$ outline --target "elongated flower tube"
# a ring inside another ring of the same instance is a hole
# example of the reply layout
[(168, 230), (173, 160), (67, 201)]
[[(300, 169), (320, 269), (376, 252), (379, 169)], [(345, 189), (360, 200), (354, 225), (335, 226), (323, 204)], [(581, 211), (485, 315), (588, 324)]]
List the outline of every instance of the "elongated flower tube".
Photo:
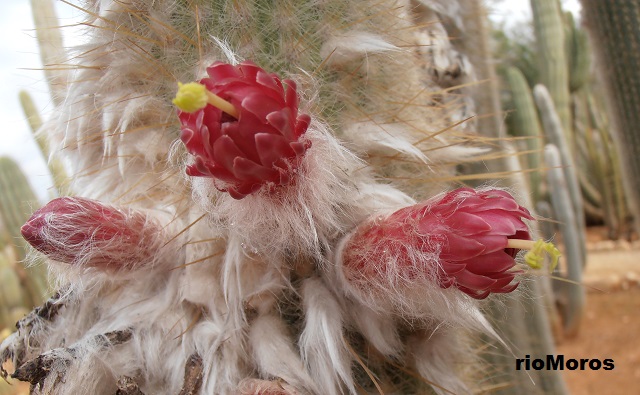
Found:
[(64, 197), (52, 200), (34, 213), (21, 229), (22, 235), (33, 247), (53, 260), (70, 264), (109, 269), (130, 268), (150, 259), (161, 241), (161, 228), (143, 213), (131, 210), (121, 210), (94, 200), (78, 197)]
[(389, 285), (394, 287), (400, 282), (435, 281), (442, 288), (455, 287), (474, 298), (483, 299), (491, 293), (507, 293), (515, 290), (518, 285), (514, 280), (519, 271), (515, 268), (515, 257), (519, 249), (511, 248), (512, 240), (524, 240), (528, 246), (531, 238), (528, 228), (523, 219), (532, 219), (528, 210), (518, 204), (507, 192), (500, 190), (476, 190), (469, 188), (461, 188), (429, 201), (401, 209), (385, 217), (380, 217), (359, 227), (344, 247), (342, 258), (344, 275), (350, 283), (360, 286), (386, 279)]
[(181, 84), (174, 102), (180, 110), (178, 114), (182, 125), (181, 139), (190, 153), (195, 156), (195, 163), (187, 167), (187, 175), (214, 178), (214, 184), (219, 190), (228, 192), (234, 199), (240, 199), (259, 190), (266, 185), (269, 192), (291, 183), (310, 142), (303, 137), (310, 123), (310, 116), (298, 113), (298, 99), (295, 82), (288, 80), (281, 81), (277, 75), (268, 73), (251, 62), (234, 65), (217, 62), (207, 69), (208, 77), (197, 83)]

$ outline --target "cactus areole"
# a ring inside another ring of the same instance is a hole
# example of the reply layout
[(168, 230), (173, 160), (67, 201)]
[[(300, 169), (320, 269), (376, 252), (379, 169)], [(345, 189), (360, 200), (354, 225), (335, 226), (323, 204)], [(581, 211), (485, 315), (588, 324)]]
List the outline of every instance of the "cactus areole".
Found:
[(246, 61), (237, 65), (216, 62), (207, 69), (208, 77), (197, 83), (180, 84), (178, 93), (173, 102), (179, 109), (178, 114), (182, 127), (181, 139), (189, 152), (195, 157), (195, 162), (187, 167), (187, 175), (213, 178), (217, 189), (228, 192), (234, 199), (241, 199), (260, 190), (265, 185), (265, 192), (274, 192), (279, 187), (287, 185), (293, 181), (302, 157), (311, 144), (304, 137), (311, 120), (307, 114), (298, 114), (298, 99), (295, 82), (288, 80), (281, 80), (277, 75), (268, 73), (251, 62)]

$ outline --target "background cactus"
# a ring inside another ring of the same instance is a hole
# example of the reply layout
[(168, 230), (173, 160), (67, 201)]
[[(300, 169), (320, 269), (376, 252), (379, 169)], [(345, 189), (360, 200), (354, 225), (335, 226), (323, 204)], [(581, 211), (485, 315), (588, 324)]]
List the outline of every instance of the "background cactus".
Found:
[(580, 286), (582, 279), (582, 273), (584, 265), (584, 252), (580, 249), (584, 242), (580, 240), (582, 228), (576, 225), (575, 213), (578, 211), (572, 206), (573, 202), (570, 196), (566, 174), (563, 170), (563, 164), (560, 151), (554, 145), (550, 144), (545, 147), (545, 159), (549, 170), (547, 171), (549, 187), (553, 205), (555, 209), (556, 217), (559, 221), (565, 248), (566, 278), (571, 282), (555, 282), (560, 310), (563, 320), (564, 331), (567, 336), (575, 336), (579, 329), (585, 306), (585, 290)]
[(46, 134), (36, 134), (42, 125), (42, 119), (29, 93), (25, 91), (21, 91), (19, 95), (19, 99), (23, 110), (39, 148), (47, 162), (49, 170), (53, 179), (54, 185), (59, 194), (63, 194), (68, 188), (68, 181), (69, 179), (63, 164), (57, 157), (51, 157), (48, 140)]
[[(40, 205), (26, 178), (15, 161), (8, 157), (0, 157), (0, 216), (7, 232), (6, 244), (14, 246), (17, 261), (23, 261), (27, 254), (27, 246), (20, 234), (20, 228), (30, 216), (31, 211)], [(13, 267), (23, 273), (19, 277), (22, 285), (27, 292), (27, 299), (24, 305), (29, 308), (39, 305), (44, 300), (48, 290), (48, 285), (46, 268), (42, 265), (26, 266), (16, 265)], [(11, 287), (15, 285), (9, 283), (2, 286)]]
[(565, 29), (563, 21), (563, 14), (560, 8), (560, 3), (556, 0), (531, 0), (531, 4), (537, 45), (540, 76), (539, 81), (548, 88), (554, 103), (563, 128), (568, 134), (572, 129), (569, 87), (569, 74), (565, 43)]
[(13, 330), (16, 322), (27, 314), (32, 307), (26, 299), (28, 295), (25, 295), (22, 286), (22, 282), (17, 274), (22, 271), (17, 267), (18, 263), (16, 260), (11, 247), (7, 246), (0, 254), (0, 331), (6, 329)]
[(525, 141), (520, 141), (526, 149), (527, 166), (525, 168), (530, 170), (529, 177), (529, 187), (532, 194), (533, 201), (536, 202), (540, 200), (542, 191), (541, 168), (541, 162), (543, 139), (542, 129), (531, 90), (524, 76), (520, 70), (514, 67), (509, 67), (506, 72), (507, 81), (512, 94), (511, 96), (514, 109), (513, 114), (510, 115), (511, 123), (511, 129), (516, 136), (523, 137)]
[(632, 15), (637, 15), (640, 9), (640, 4), (633, 0), (619, 0), (603, 2), (582, 0), (585, 21), (593, 46), (597, 61), (597, 70), (604, 84), (613, 129), (616, 137), (615, 143), (623, 165), (625, 187), (630, 207), (636, 222), (636, 231), (640, 233), (640, 182), (637, 176), (640, 165), (640, 159), (635, 151), (640, 144), (640, 136), (636, 130), (639, 115), (637, 110), (639, 101), (637, 94), (640, 78), (638, 74), (638, 61), (636, 48), (640, 39), (640, 31)]
[[(552, 99), (544, 85), (537, 85), (534, 89), (534, 95), (540, 114), (548, 142), (556, 146), (561, 151), (562, 170), (565, 174), (565, 178), (569, 195), (573, 201), (571, 207), (574, 211), (575, 218), (572, 224), (566, 224), (575, 228), (578, 235), (580, 257), (577, 257), (579, 261), (583, 262), (583, 267), (586, 262), (586, 242), (584, 212), (582, 200), (582, 196), (577, 175), (577, 168), (573, 160), (573, 156), (569, 148), (569, 144), (566, 140), (566, 135), (562, 128), (559, 117), (556, 112)], [(556, 213), (560, 208), (556, 208)]]

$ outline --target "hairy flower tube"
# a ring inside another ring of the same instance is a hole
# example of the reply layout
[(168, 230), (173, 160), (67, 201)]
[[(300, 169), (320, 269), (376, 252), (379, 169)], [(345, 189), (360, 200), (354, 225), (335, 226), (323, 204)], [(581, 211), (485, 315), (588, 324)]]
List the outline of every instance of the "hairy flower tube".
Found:
[(134, 266), (149, 259), (160, 241), (161, 229), (143, 213), (131, 210), (121, 210), (94, 200), (78, 197), (64, 197), (52, 200), (34, 213), (21, 229), (22, 235), (34, 248), (53, 260), (75, 265), (115, 269)]
[[(474, 298), (482, 299), (493, 293), (507, 293), (515, 290), (518, 285), (514, 280), (519, 271), (515, 268), (515, 257), (519, 249), (511, 246), (518, 241), (526, 241), (522, 246), (529, 246), (531, 237), (528, 228), (523, 219), (532, 219), (528, 210), (518, 204), (511, 195), (501, 190), (476, 190), (469, 188), (460, 188), (435, 199), (399, 210), (385, 217), (380, 217), (359, 227), (345, 245), (342, 256), (344, 273), (348, 281), (357, 284), (365, 284), (369, 281), (392, 276), (409, 282), (427, 279), (434, 281), (442, 288), (455, 287)], [(392, 283), (397, 284), (396, 279), (388, 279)]]
[(178, 114), (182, 125), (181, 138), (189, 153), (195, 156), (195, 162), (186, 169), (189, 176), (212, 177), (217, 189), (228, 192), (234, 199), (241, 199), (266, 185), (268, 191), (273, 192), (277, 187), (289, 184), (293, 179), (302, 158), (311, 144), (303, 137), (310, 123), (310, 116), (298, 113), (298, 97), (295, 83), (290, 80), (282, 81), (277, 75), (268, 73), (251, 62), (246, 61), (237, 65), (216, 62), (207, 69), (208, 77), (198, 83), (180, 84), (178, 93), (173, 102), (180, 110)]

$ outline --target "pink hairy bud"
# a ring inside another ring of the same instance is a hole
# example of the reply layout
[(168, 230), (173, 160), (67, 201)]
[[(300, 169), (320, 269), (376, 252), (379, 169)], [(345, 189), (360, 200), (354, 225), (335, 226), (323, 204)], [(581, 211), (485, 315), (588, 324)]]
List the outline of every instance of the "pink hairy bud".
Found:
[(469, 188), (460, 188), (435, 199), (399, 210), (388, 216), (371, 221), (358, 228), (346, 245), (343, 254), (344, 273), (350, 282), (366, 286), (368, 281), (394, 276), (406, 281), (416, 281), (426, 278), (436, 282), (442, 288), (456, 287), (477, 300), (485, 298), (491, 293), (507, 293), (517, 289), (518, 283), (513, 282), (520, 270), (513, 270), (518, 249), (510, 248), (512, 239), (531, 240), (529, 230), (523, 219), (533, 219), (528, 210), (518, 204), (510, 194), (501, 190), (489, 190), (479, 191)]
[(150, 259), (160, 240), (161, 229), (158, 225), (148, 220), (147, 215), (133, 210), (123, 210), (89, 199), (78, 197), (64, 197), (55, 199), (35, 212), (21, 228), (22, 235), (33, 247), (53, 260), (75, 265), (114, 269), (133, 266)]
[(208, 77), (199, 81), (206, 89), (201, 92), (194, 84), (182, 85), (174, 102), (181, 109), (178, 113), (182, 126), (181, 138), (189, 153), (195, 156), (195, 163), (187, 168), (187, 175), (213, 178), (217, 189), (228, 192), (234, 199), (241, 199), (265, 186), (268, 193), (293, 181), (295, 173), (301, 159), (310, 145), (310, 141), (302, 139), (310, 123), (310, 116), (298, 113), (298, 97), (295, 83), (290, 80), (282, 81), (277, 75), (268, 73), (251, 62), (234, 65), (217, 62), (207, 69)]

